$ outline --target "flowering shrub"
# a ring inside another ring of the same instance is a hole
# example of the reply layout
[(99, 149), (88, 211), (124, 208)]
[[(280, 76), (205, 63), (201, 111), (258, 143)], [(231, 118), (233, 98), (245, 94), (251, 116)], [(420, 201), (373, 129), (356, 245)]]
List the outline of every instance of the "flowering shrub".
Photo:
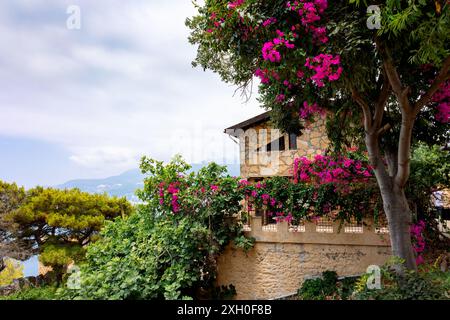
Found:
[(316, 155), (314, 159), (310, 160), (305, 157), (298, 158), (294, 160), (294, 180), (296, 184), (300, 181), (318, 184), (327, 184), (331, 183), (349, 188), (351, 183), (368, 183), (369, 178), (373, 177), (373, 172), (368, 162), (344, 156), (335, 157), (319, 155)]
[(299, 16), (302, 16), (301, 20), (303, 25), (307, 27), (311, 24), (321, 19), (320, 15), (324, 13), (328, 6), (328, 1), (326, 0), (304, 1), (291, 1), (287, 2), (287, 6), (290, 10), (298, 12)]
[(420, 265), (424, 263), (424, 259), (422, 255), (422, 254), (425, 250), (425, 241), (423, 233), (426, 227), (425, 222), (421, 220), (418, 223), (411, 226), (411, 232), (413, 243), (413, 248), (417, 255), (416, 260), (416, 265)]
[(436, 120), (442, 123), (450, 123), (450, 80), (445, 81), (440, 87), (440, 89), (436, 92), (432, 98), (433, 102), (437, 103), (436, 112)]
[[(291, 178), (283, 177), (273, 177), (260, 182), (254, 183), (244, 180), (210, 173), (216, 172), (216, 168), (212, 165), (201, 170), (198, 175), (188, 174), (182, 168), (182, 162), (176, 165), (182, 169), (170, 171), (170, 164), (165, 169), (167, 173), (163, 175), (153, 175), (145, 181), (145, 200), (152, 201), (154, 206), (163, 214), (179, 220), (184, 216), (201, 217), (205, 214), (213, 212), (229, 212), (230, 217), (241, 210), (240, 201), (245, 200), (246, 206), (243, 211), (265, 210), (276, 222), (285, 221), (294, 223), (304, 219), (314, 219), (321, 216), (326, 215), (333, 219), (348, 220), (355, 218), (359, 219), (380, 209), (378, 190), (373, 180), (371, 169), (363, 155), (353, 152), (337, 157), (317, 155), (312, 161), (305, 158), (295, 159)], [(156, 163), (148, 162), (149, 170), (154, 170), (160, 166)]]
[(140, 192), (140, 196), (143, 200), (147, 201), (163, 215), (175, 219), (180, 219), (185, 216), (202, 219), (211, 215), (222, 214), (228, 217), (231, 217), (240, 211), (240, 202), (242, 199), (242, 195), (238, 187), (239, 178), (226, 176), (226, 169), (215, 164), (211, 164), (203, 168), (197, 173), (189, 172), (189, 167), (181, 158), (176, 157), (172, 162), (166, 165), (151, 159), (146, 159), (142, 162), (142, 166), (150, 175), (145, 181), (144, 191)]
[(363, 216), (376, 213), (381, 210), (379, 192), (372, 175), (371, 169), (364, 157), (355, 153), (349, 153), (348, 155), (334, 158), (330, 156), (317, 156), (312, 160), (305, 158), (294, 159), (293, 178), (279, 177), (273, 177), (257, 183), (252, 184), (245, 180), (239, 181), (239, 187), (244, 193), (248, 211), (259, 210), (266, 210), (268, 215), (278, 222), (283, 221), (295, 223), (301, 220), (313, 220), (321, 216), (327, 216), (332, 219), (347, 220), (354, 218), (361, 220)]
[[(256, 43), (260, 43), (260, 57), (254, 64), (253, 74), (260, 79), (262, 99), (298, 114), (299, 118), (312, 121), (317, 114), (323, 115), (323, 109), (319, 107), (318, 100), (319, 89), (326, 89), (327, 84), (339, 80), (343, 71), (339, 55), (327, 51), (328, 37), (324, 19), (328, 5), (328, 0), (313, 0), (287, 1), (285, 6), (280, 8), (276, 18), (269, 11), (265, 14), (254, 10), (257, 4), (250, 0), (240, 0), (231, 2), (207, 1), (204, 9), (207, 20), (191, 22), (200, 24), (203, 34), (197, 35), (202, 38), (205, 32), (208, 36), (204, 39), (210, 42), (210, 46), (217, 46), (224, 50), (246, 51), (246, 47)], [(299, 95), (303, 95), (304, 103), (297, 104)], [(240, 39), (238, 46), (233, 48), (234, 39)]]
[(118, 219), (113, 223), (108, 224), (103, 231), (100, 241), (88, 247), (87, 260), (81, 269), (81, 290), (65, 290), (61, 293), (64, 297), (80, 299), (157, 299), (209, 298), (218, 290), (214, 289), (217, 272), (217, 258), (227, 245), (234, 241), (236, 246), (247, 250), (252, 247), (253, 240), (243, 236), (242, 225), (233, 218), (241, 209), (242, 194), (238, 187), (239, 179), (228, 176), (225, 168), (212, 163), (196, 173), (190, 171), (190, 166), (177, 157), (168, 164), (150, 159), (144, 158), (141, 164), (142, 171), (147, 174), (143, 190), (138, 193), (144, 204), (137, 207), (137, 212), (127, 219)]

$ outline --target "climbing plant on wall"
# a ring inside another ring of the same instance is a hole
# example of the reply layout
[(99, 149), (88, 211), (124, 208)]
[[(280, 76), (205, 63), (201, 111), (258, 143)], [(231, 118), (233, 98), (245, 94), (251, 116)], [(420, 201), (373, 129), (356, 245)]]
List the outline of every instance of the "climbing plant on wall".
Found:
[(247, 211), (260, 210), (266, 210), (268, 215), (276, 221), (285, 220), (291, 223), (296, 223), (302, 220), (311, 220), (325, 215), (333, 220), (348, 221), (355, 219), (361, 221), (363, 217), (368, 216), (373, 217), (381, 208), (380, 196), (373, 175), (373, 171), (368, 163), (367, 156), (358, 152), (348, 152), (339, 156), (328, 156), (318, 155), (311, 159), (304, 157), (295, 159), (291, 177), (273, 177), (257, 183), (252, 184), (245, 180), (240, 180), (240, 187), (244, 192), (247, 205)]

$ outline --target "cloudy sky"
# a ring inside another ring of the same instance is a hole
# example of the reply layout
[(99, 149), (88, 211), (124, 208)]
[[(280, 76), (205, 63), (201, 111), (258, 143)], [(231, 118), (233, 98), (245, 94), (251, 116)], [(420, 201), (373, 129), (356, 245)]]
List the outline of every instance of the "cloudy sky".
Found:
[[(218, 76), (190, 67), (196, 50), (187, 41), (188, 31), (184, 24), (185, 19), (195, 13), (190, 0), (95, 0), (1, 0), (0, 8), (0, 179), (17, 182), (25, 186), (58, 184), (74, 178), (93, 178), (113, 175), (138, 166), (138, 160), (143, 154), (166, 161), (176, 153), (181, 153), (190, 161), (195, 163), (212, 160), (224, 163), (236, 161), (237, 150), (235, 145), (222, 129), (262, 112), (255, 99), (245, 105), (238, 95), (233, 98), (234, 88), (221, 82)], [(81, 8), (81, 29), (67, 28), (67, 20), (75, 22), (67, 11), (72, 4)]]

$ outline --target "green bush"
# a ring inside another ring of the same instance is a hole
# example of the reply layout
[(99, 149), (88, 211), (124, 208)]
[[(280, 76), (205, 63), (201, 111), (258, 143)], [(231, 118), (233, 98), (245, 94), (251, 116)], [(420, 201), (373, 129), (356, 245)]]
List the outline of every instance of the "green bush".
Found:
[(306, 280), (303, 284), (298, 293), (299, 298), (303, 300), (321, 300), (330, 299), (353, 300), (446, 300), (450, 299), (450, 272), (442, 272), (435, 266), (423, 266), (419, 272), (410, 271), (406, 271), (402, 274), (396, 273), (395, 268), (399, 261), (394, 258), (381, 268), (381, 289), (367, 289), (367, 281), (372, 274), (365, 274), (359, 277), (350, 277), (338, 280), (336, 273), (332, 271), (324, 272), (320, 278)]
[(366, 282), (369, 275), (363, 275), (360, 279), (352, 298), (358, 300), (445, 300), (450, 299), (450, 272), (442, 272), (435, 268), (428, 268), (428, 270), (422, 270), (418, 272), (412, 271), (406, 271), (401, 275), (395, 272), (396, 271), (388, 264), (382, 267), (381, 289), (367, 289)]
[(168, 165), (144, 158), (142, 165), (143, 171), (149, 173), (139, 197), (148, 204), (139, 207), (136, 213), (127, 218), (119, 218), (114, 222), (108, 223), (101, 233), (101, 239), (88, 247), (85, 264), (81, 266), (81, 289), (73, 290), (67, 289), (59, 291), (60, 297), (74, 299), (106, 299), (110, 300), (133, 299), (167, 299), (210, 298), (214, 296), (228, 297), (236, 292), (232, 287), (225, 290), (216, 288), (217, 258), (227, 245), (234, 241), (238, 247), (249, 249), (253, 243), (242, 236), (242, 226), (233, 218), (241, 209), (240, 202), (243, 198), (238, 188), (239, 179), (226, 176), (226, 168), (213, 164), (202, 169), (197, 173), (187, 173), (190, 167), (177, 157)]
[(339, 297), (343, 300), (348, 300), (352, 295), (354, 291), (355, 285), (359, 277), (348, 277), (338, 282), (338, 293)]
[(337, 282), (338, 280), (336, 272), (332, 271), (327, 271), (323, 273), (321, 278), (311, 279), (305, 280), (302, 286), (299, 290), (299, 297), (303, 300), (323, 300), (337, 293)]
[(56, 294), (57, 288), (52, 286), (48, 286), (46, 287), (33, 287), (24, 289), (11, 295), (7, 296), (0, 297), (0, 300), (57, 300)]

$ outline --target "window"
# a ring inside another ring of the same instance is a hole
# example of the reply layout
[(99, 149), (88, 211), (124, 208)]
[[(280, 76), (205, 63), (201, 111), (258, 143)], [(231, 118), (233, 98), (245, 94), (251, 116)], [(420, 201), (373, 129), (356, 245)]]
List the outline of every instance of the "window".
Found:
[(261, 217), (265, 218), (265, 214), (264, 210), (260, 209), (256, 209), (255, 212), (255, 216), (257, 217)]
[(272, 225), (277, 223), (275, 219), (273, 219), (273, 214), (269, 214), (266, 209), (265, 211), (264, 209), (263, 214), (263, 220), (262, 222), (263, 226)]
[(274, 151), (285, 151), (286, 149), (285, 140), (284, 136), (277, 139), (266, 145), (265, 149), (263, 148), (258, 148), (257, 150), (258, 152), (265, 151), (269, 152)]
[(289, 150), (296, 150), (298, 149), (297, 142), (297, 137), (299, 137), (295, 134), (289, 134)]

